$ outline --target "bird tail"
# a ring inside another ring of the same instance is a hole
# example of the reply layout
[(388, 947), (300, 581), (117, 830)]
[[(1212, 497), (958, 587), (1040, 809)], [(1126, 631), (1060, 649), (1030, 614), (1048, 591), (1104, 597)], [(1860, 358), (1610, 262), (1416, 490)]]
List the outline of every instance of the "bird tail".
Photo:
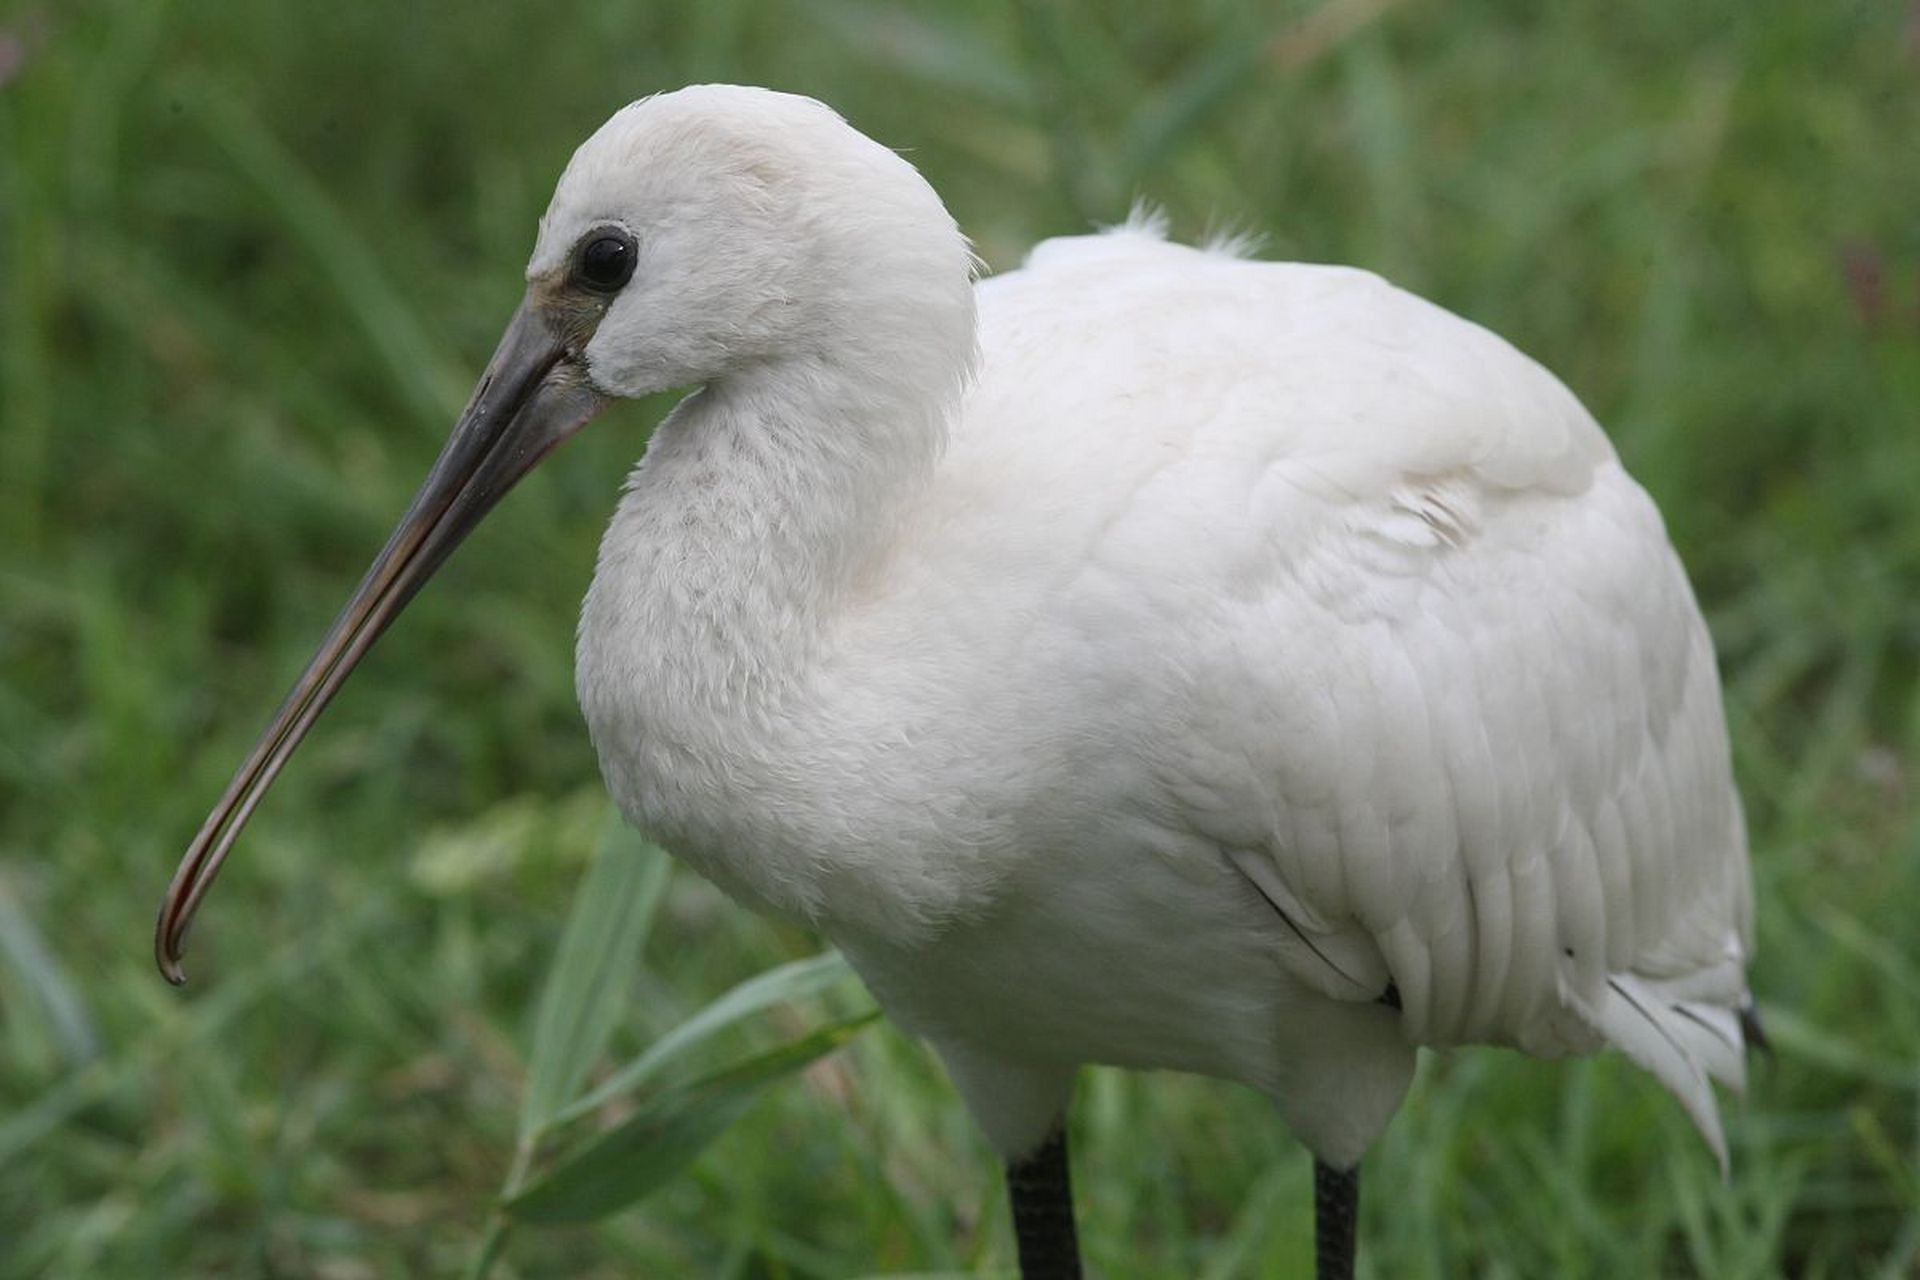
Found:
[(1745, 1092), (1745, 1056), (1752, 1005), (1735, 968), (1731, 976), (1715, 971), (1673, 979), (1630, 974), (1610, 974), (1598, 1001), (1579, 1001), (1580, 1012), (1594, 1030), (1659, 1080), (1677, 1097), (1717, 1158), (1724, 1176), (1728, 1168), (1728, 1156), (1712, 1082), (1717, 1081), (1738, 1092)]

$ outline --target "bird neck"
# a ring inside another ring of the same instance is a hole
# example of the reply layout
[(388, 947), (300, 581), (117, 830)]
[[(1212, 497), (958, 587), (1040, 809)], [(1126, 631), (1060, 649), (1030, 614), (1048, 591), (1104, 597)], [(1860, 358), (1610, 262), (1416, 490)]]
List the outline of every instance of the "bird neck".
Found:
[(606, 534), (578, 637), (576, 684), (608, 786), (626, 817), (739, 897), (774, 913), (812, 918), (821, 881), (833, 871), (832, 839), (805, 826), (812, 819), (838, 830), (819, 794), (844, 787), (846, 762), (809, 772), (797, 743), (827, 720), (835, 681), (822, 677), (859, 602), (885, 590), (887, 567), (939, 465), (974, 353), (972, 291), (961, 259), (950, 283), (918, 276), (928, 287), (888, 294), (897, 305), (835, 311), (848, 319), (807, 353), (734, 367), (682, 402), (655, 433)]
[(693, 702), (739, 704), (777, 691), (770, 687), (792, 679), (817, 648), (819, 637), (879, 567), (944, 453), (950, 421), (972, 361), (971, 296), (961, 326), (921, 329), (924, 350), (901, 349), (896, 328), (894, 351), (840, 341), (835, 357), (771, 361), (733, 371), (689, 397), (658, 428), (608, 531), (582, 625), (583, 678), (590, 643), (644, 646), (654, 655), (647, 676)]

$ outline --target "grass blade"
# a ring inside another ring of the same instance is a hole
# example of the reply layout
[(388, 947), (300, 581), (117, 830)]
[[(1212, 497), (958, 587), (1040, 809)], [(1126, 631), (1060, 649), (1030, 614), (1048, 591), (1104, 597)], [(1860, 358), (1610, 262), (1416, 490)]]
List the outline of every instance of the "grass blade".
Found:
[(864, 58), (910, 81), (963, 93), (998, 107), (1024, 109), (1027, 89), (1020, 71), (975, 25), (931, 9), (919, 12), (865, 0), (813, 0), (806, 8), (822, 25), (844, 37), (849, 53)]
[(800, 1070), (842, 1046), (879, 1015), (876, 1010), (828, 1024), (803, 1037), (648, 1100), (633, 1116), (591, 1143), (504, 1203), (505, 1212), (518, 1221), (547, 1224), (580, 1223), (603, 1217), (642, 1198), (678, 1174), (743, 1113), (765, 1087)]
[(370, 350), (386, 367), (396, 392), (411, 404), (422, 423), (435, 427), (458, 411), (467, 396), (467, 376), (429, 337), (423, 324), (388, 278), (371, 248), (353, 227), (350, 220), (296, 156), (236, 99), (209, 83), (185, 77), (178, 82), (177, 95), (240, 172), (251, 181), (295, 242), (303, 245), (334, 286), (342, 305), (361, 330)]
[(745, 980), (650, 1045), (645, 1051), (617, 1071), (586, 1096), (569, 1104), (555, 1118), (555, 1124), (570, 1121), (646, 1084), (676, 1060), (684, 1058), (692, 1048), (772, 1005), (809, 997), (851, 976), (850, 968), (840, 953), (829, 951), (808, 959), (792, 962)]
[(184, 1051), (226, 1033), (267, 998), (365, 945), (367, 938), (392, 925), (393, 913), (388, 902), (378, 901), (353, 916), (330, 924), (323, 933), (296, 935), (270, 955), (182, 1011), (165, 1004), (175, 1022), (164, 1022), (150, 1011), (147, 1032), (140, 1040), (101, 1056), (19, 1108), (10, 1110), (0, 1125), (0, 1168), (22, 1168), (31, 1148), (134, 1080), (166, 1078), (165, 1066)]
[(539, 1006), (528, 1082), (519, 1119), (522, 1146), (535, 1139), (578, 1091), (605, 1046), (625, 1003), (641, 950), (671, 868), (668, 857), (616, 820), (578, 888)]
[(86, 999), (24, 906), (18, 902), (7, 880), (0, 877), (0, 962), (17, 974), (22, 990), (36, 997), (60, 1059), (69, 1065), (83, 1065), (99, 1055), (99, 1038)]

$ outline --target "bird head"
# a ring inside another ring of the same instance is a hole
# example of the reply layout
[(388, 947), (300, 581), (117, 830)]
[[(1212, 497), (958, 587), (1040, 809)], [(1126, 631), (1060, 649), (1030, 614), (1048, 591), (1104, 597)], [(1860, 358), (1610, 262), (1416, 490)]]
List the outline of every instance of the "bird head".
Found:
[(304, 736), (368, 649), (453, 550), (518, 480), (587, 423), (610, 399), (723, 381), (736, 373), (777, 364), (864, 360), (882, 372), (890, 364), (861, 337), (913, 324), (934, 334), (926, 349), (970, 349), (972, 308), (967, 247), (934, 192), (904, 160), (862, 135), (817, 101), (761, 89), (701, 85), (641, 100), (619, 111), (576, 151), (558, 184), (527, 267), (525, 295), (424, 484), (298, 681), (186, 851), (165, 898), (156, 928), (156, 960), (171, 982), (182, 981), (180, 959), (189, 924), (245, 824)]

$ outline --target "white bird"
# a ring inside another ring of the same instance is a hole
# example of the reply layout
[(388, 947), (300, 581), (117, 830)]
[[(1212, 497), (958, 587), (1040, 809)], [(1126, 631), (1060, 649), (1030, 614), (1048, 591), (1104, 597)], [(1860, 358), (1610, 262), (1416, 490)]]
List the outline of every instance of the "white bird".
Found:
[(578, 635), (577, 689), (607, 783), (625, 816), (750, 908), (812, 924), (841, 948), (892, 1018), (930, 1043), (1009, 1171), (1024, 1275), (1078, 1275), (1062, 1123), (1077, 1068), (1090, 1062), (1203, 1073), (1260, 1088), (1315, 1157), (1320, 1274), (1351, 1274), (1358, 1162), (1403, 1099), (1420, 1045), (1506, 1044), (1543, 1057), (1617, 1047), (1673, 1091), (1724, 1165), (1712, 1078), (1740, 1087), (1749, 1019), (1750, 875), (1711, 642), (1658, 514), (1591, 417), (1557, 379), (1493, 334), (1357, 269), (1260, 261), (1167, 243), (1154, 220), (1039, 245), (1021, 269), (977, 283), (967, 240), (916, 169), (812, 100), (752, 88), (703, 86), (644, 99), (616, 113), (571, 159), (540, 227), (523, 304), (422, 492), (183, 861), (159, 921), (158, 956), (172, 978), (189, 919), (266, 786), (374, 638), (502, 492), (611, 398), (696, 387), (652, 436), (605, 537)]

